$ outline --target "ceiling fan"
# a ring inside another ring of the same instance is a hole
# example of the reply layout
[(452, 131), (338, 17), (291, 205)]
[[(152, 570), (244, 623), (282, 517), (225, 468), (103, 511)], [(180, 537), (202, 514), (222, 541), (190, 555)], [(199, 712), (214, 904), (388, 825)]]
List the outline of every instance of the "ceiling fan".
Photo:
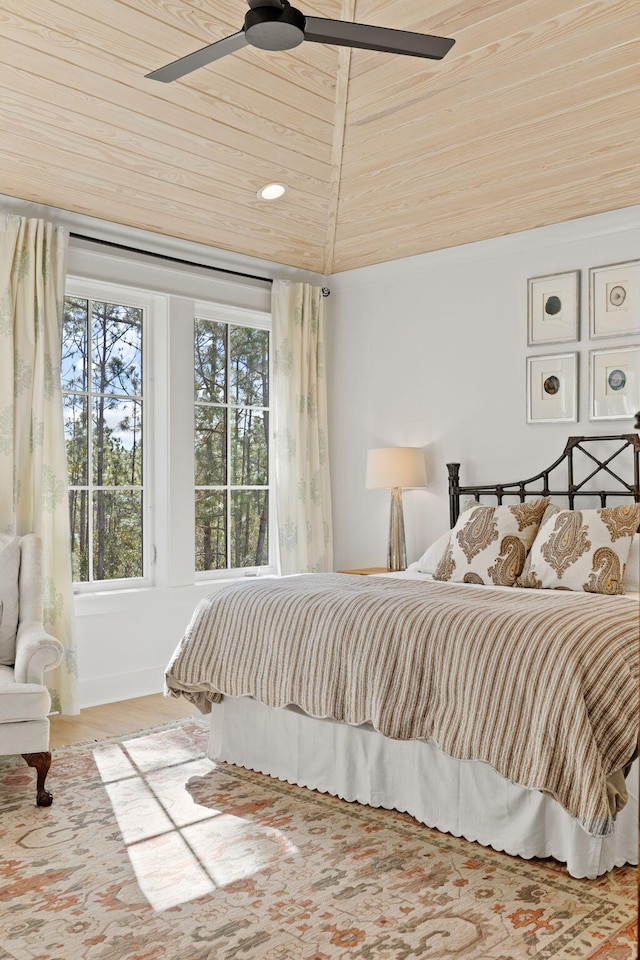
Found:
[(345, 21), (306, 16), (290, 5), (289, 0), (247, 0), (250, 9), (246, 13), (243, 28), (238, 32), (202, 48), (146, 75), (148, 78), (164, 82), (170, 82), (242, 48), (248, 44), (265, 50), (280, 51), (291, 49), (306, 41), (366, 49), (431, 59), (442, 59), (454, 44), (454, 39)]

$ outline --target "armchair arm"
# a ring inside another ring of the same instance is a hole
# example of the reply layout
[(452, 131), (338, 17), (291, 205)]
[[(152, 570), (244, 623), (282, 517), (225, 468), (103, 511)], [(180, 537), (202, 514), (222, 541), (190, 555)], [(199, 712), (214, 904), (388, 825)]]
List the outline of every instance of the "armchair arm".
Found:
[(42, 623), (34, 620), (27, 620), (19, 624), (16, 640), (16, 649), (14, 669), (16, 683), (33, 683), (43, 685), (45, 672), (61, 663), (64, 651), (61, 643), (51, 635), (47, 634)]

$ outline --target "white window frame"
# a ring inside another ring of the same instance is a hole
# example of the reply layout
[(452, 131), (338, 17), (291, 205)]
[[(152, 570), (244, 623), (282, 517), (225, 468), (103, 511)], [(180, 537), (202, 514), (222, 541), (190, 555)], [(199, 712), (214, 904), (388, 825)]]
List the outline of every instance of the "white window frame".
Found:
[[(195, 579), (197, 583), (227, 579), (241, 579), (247, 577), (277, 574), (277, 536), (275, 486), (275, 456), (273, 426), (273, 365), (272, 319), (270, 313), (197, 300), (194, 304), (193, 324), (191, 329), (192, 349), (193, 355), (193, 339), (196, 319), (208, 320), (238, 326), (251, 327), (268, 331), (270, 335), (269, 344), (269, 403), (267, 408), (269, 412), (268, 469), (268, 534), (269, 564), (256, 566), (205, 571), (195, 571), (195, 506), (194, 510), (194, 543), (193, 564)], [(195, 468), (191, 494), (195, 498)], [(195, 388), (192, 399), (192, 407), (195, 411)], [(194, 443), (194, 468), (195, 466), (195, 441)]]
[[(162, 465), (157, 462), (156, 447), (156, 424), (159, 405), (153, 370), (156, 364), (158, 341), (162, 339), (166, 342), (167, 298), (118, 283), (108, 283), (68, 275), (65, 288), (65, 296), (112, 303), (119, 303), (143, 309), (142, 368), (143, 425), (142, 434), (143, 453), (142, 468), (142, 496), (143, 500), (142, 533), (142, 557), (143, 573), (142, 577), (82, 581), (74, 582), (74, 592), (78, 594), (111, 592), (127, 589), (149, 588), (155, 585), (154, 573), (156, 554), (155, 505), (155, 478)], [(89, 490), (93, 490), (93, 483), (89, 482)], [(89, 497), (90, 506), (93, 500)]]
[(92, 595), (115, 595), (160, 588), (182, 588), (214, 581), (234, 580), (260, 575), (278, 575), (273, 426), (273, 350), (270, 342), (269, 376), (270, 380), (269, 402), (270, 420), (269, 451), (269, 564), (264, 566), (195, 572), (195, 470), (193, 333), (195, 317), (271, 330), (270, 312), (166, 293), (160, 293), (125, 282), (97, 280), (71, 274), (67, 279), (65, 296), (127, 304), (144, 309), (143, 358), (143, 573), (143, 577), (74, 583), (74, 592), (88, 604)]

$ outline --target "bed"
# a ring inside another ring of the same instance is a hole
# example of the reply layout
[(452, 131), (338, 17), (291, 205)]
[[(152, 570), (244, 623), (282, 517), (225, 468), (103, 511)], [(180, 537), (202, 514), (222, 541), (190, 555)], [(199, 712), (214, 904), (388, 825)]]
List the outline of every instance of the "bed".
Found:
[[(518, 483), (461, 486), (458, 464), (448, 464), (451, 532), (404, 573), (364, 578), (338, 574), (315, 574), (235, 584), (215, 593), (199, 605), (166, 671), (166, 693), (187, 698), (211, 717), (209, 756), (354, 801), (407, 812), (426, 825), (524, 858), (554, 857), (574, 876), (594, 878), (621, 864), (637, 862), (638, 786), (638, 524), (640, 439), (635, 435), (569, 439), (562, 455), (540, 474)], [(486, 550), (499, 550), (488, 569), (477, 566), (494, 521), (510, 523)], [(547, 564), (548, 545), (561, 531), (564, 553)], [(573, 562), (584, 589), (567, 588), (567, 570)], [(612, 542), (595, 550), (605, 519)]]

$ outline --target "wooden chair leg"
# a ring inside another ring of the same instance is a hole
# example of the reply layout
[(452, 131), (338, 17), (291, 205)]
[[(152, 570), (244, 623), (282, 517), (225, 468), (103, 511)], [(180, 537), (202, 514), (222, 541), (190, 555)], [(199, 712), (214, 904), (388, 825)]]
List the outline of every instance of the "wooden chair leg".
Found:
[(52, 794), (43, 787), (51, 764), (51, 752), (36, 752), (38, 753), (22, 754), (28, 765), (36, 768), (37, 780), (36, 788), (37, 792), (37, 806), (51, 806), (53, 797)]

